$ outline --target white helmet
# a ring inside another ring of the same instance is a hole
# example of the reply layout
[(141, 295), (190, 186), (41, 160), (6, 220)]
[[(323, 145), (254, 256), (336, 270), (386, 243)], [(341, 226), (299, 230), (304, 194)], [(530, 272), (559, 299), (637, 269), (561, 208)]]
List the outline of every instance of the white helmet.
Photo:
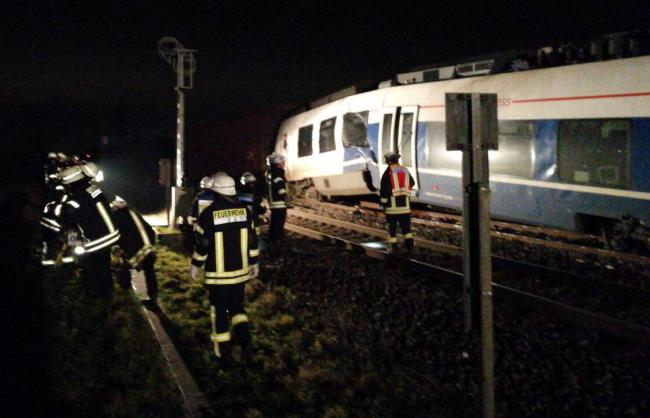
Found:
[(58, 174), (63, 184), (70, 184), (88, 178), (85, 174), (80, 166), (76, 165), (74, 166), (68, 167), (63, 170)]
[(257, 181), (256, 177), (250, 172), (246, 172), (244, 173), (243, 173), (240, 179), (240, 183), (243, 185), (254, 183)]
[(86, 162), (88, 163), (84, 163), (81, 167), (84, 174), (89, 177), (94, 178), (97, 176), (100, 171), (99, 168), (95, 163), (91, 162)]
[(119, 209), (124, 208), (127, 206), (127, 202), (122, 198), (120, 196), (116, 195), (114, 200), (110, 204), (111, 208), (114, 208)]
[(230, 196), (236, 195), (235, 182), (233, 178), (229, 176), (224, 172), (219, 172), (211, 177), (210, 182), (210, 187), (213, 191), (223, 195)]
[(276, 152), (272, 152), (267, 158), (267, 165), (272, 165), (281, 164), (285, 162), (285, 158), (280, 154)]

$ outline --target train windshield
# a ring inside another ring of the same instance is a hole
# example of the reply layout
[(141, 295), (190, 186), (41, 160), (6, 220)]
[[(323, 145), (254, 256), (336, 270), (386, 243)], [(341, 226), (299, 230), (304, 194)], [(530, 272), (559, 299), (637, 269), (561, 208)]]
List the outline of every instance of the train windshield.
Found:
[(343, 136), (342, 138), (344, 147), (351, 147), (355, 146), (360, 147), (369, 147), (368, 134), (368, 111), (363, 112), (347, 113), (343, 116)]

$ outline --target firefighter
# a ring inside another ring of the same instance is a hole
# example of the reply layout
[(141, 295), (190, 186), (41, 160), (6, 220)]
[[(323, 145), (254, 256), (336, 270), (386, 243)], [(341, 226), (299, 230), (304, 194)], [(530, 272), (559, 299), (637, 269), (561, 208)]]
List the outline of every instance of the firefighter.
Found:
[(68, 243), (74, 250), (82, 269), (81, 278), (82, 287), (91, 296), (95, 297), (110, 298), (112, 294), (112, 281), (110, 269), (110, 249), (120, 238), (120, 233), (111, 217), (109, 204), (102, 191), (92, 180), (99, 171), (94, 162), (66, 168), (59, 173), (62, 183), (68, 187), (68, 195), (62, 207), (62, 222), (66, 235)]
[[(195, 227), (199, 237), (191, 262), (191, 276), (193, 280), (199, 280), (199, 268), (205, 266), (204, 281), (208, 291), (210, 304), (211, 334), (214, 355), (221, 364), (228, 364), (231, 354), (231, 339), (242, 346), (244, 353), (250, 353), (249, 348), (251, 339), (249, 327), (249, 321), (244, 308), (244, 292), (245, 282), (259, 275), (257, 238), (253, 225), (252, 216), (237, 199), (234, 179), (224, 173), (218, 173), (212, 178), (211, 185), (215, 194), (215, 201), (201, 213)], [(230, 329), (232, 325), (232, 338)]]
[(259, 240), (260, 230), (260, 217), (267, 211), (266, 207), (262, 205), (262, 197), (258, 192), (256, 187), (257, 181), (256, 177), (251, 172), (244, 172), (240, 179), (241, 188), (238, 197), (240, 202), (245, 205), (251, 214), (252, 214), (256, 233)]
[(275, 152), (268, 156), (267, 161), (268, 168), (266, 174), (266, 179), (268, 191), (268, 199), (271, 212), (270, 223), (270, 241), (275, 244), (284, 238), (284, 225), (287, 213), (287, 198), (286, 181), (284, 171), (285, 161), (283, 156)]
[(46, 204), (40, 220), (42, 241), (42, 251), (41, 264), (44, 266), (51, 266), (62, 263), (67, 264), (73, 263), (74, 259), (70, 253), (64, 239), (61, 213), (63, 206), (69, 197), (66, 193), (65, 187), (61, 184), (57, 184), (52, 190), (59, 194), (55, 199)]
[(120, 231), (119, 249), (112, 249), (112, 254), (117, 275), (123, 288), (130, 286), (130, 269), (144, 270), (145, 280), (149, 302), (153, 305), (157, 305), (158, 288), (154, 266), (156, 255), (153, 245), (156, 239), (156, 234), (154, 230), (143, 218), (138, 212), (128, 206), (127, 202), (117, 196), (111, 204), (112, 216), (116, 226)]
[(190, 214), (190, 220), (189, 220), (191, 224), (195, 223), (198, 219), (202, 211), (210, 205), (213, 201), (215, 196), (213, 191), (211, 190), (210, 185), (211, 178), (208, 176), (202, 178), (199, 185), (200, 189), (194, 197)]
[(400, 154), (390, 151), (385, 156), (385, 161), (388, 166), (382, 176), (380, 184), (380, 202), (383, 205), (389, 233), (388, 240), (388, 253), (393, 252), (397, 246), (396, 230), (398, 223), (404, 238), (407, 252), (410, 253), (414, 245), (413, 235), (410, 230), (411, 219), (410, 198), (414, 181), (407, 168), (399, 165)]

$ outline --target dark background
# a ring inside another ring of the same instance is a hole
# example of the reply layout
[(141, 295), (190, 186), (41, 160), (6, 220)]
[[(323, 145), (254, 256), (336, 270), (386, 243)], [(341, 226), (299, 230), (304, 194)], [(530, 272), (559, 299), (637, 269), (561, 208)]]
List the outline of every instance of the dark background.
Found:
[(187, 96), (187, 175), (193, 180), (222, 169), (237, 177), (244, 170), (261, 170), (279, 120), (287, 110), (357, 82), (386, 79), (415, 66), (508, 49), (535, 48), (563, 41), (582, 42), (606, 33), (648, 28), (649, 1), (574, 2), (540, 1), (437, 1), (344, 2), (299, 0), (255, 2), (242, 0), (198, 2), (12, 2), (4, 4), (0, 20), (1, 43), (0, 90), (2, 161), (7, 173), (2, 180), (41, 179), (41, 166), (48, 150), (79, 154), (89, 146), (98, 146), (102, 137), (108, 138), (102, 161), (110, 185), (143, 210), (162, 202), (157, 179), (159, 158), (173, 156), (175, 131), (175, 74), (157, 53), (157, 41), (164, 36), (174, 36), (188, 48), (197, 49), (198, 68), (193, 89)]

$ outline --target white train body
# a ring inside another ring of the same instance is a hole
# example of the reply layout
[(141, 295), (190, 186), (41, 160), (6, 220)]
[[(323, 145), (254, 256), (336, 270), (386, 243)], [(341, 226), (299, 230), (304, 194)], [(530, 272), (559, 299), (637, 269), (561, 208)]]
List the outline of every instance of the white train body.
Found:
[(311, 180), (322, 195), (358, 195), (371, 193), (362, 174), (365, 167), (370, 170), (374, 187), (379, 188), (379, 178), (385, 167), (381, 157), (387, 150), (397, 150), (416, 180), (418, 192), (416, 201), (457, 209), (461, 207), (460, 172), (461, 152), (446, 151), (444, 133), (445, 111), (445, 93), (456, 92), (497, 93), (499, 102), (498, 115), (500, 126), (499, 150), (490, 153), (492, 199), (494, 216), (525, 222), (574, 229), (580, 215), (616, 219), (628, 214), (648, 222), (650, 214), (650, 162), (643, 161), (650, 158), (650, 56), (639, 57), (499, 74), (389, 87), (349, 96), (290, 117), (281, 123), (274, 150), (287, 158), (286, 174), (289, 181)]

